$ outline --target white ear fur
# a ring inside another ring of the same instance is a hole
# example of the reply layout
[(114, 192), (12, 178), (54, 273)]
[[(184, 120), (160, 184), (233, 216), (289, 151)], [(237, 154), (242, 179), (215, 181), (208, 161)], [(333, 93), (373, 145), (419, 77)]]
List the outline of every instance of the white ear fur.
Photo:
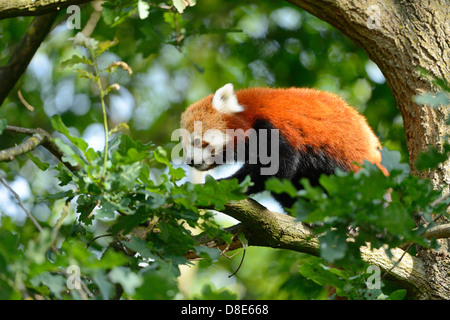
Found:
[(212, 100), (212, 105), (215, 109), (221, 113), (236, 113), (244, 111), (244, 107), (238, 103), (237, 97), (234, 92), (233, 86), (230, 82), (217, 90)]

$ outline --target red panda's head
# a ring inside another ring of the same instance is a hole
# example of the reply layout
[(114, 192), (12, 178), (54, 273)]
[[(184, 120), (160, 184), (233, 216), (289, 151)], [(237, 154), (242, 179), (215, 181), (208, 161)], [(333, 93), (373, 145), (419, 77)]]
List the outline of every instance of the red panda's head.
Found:
[(194, 167), (199, 170), (204, 171), (211, 169), (218, 165), (217, 161), (231, 139), (226, 130), (230, 128), (230, 122), (235, 122), (233, 119), (245, 109), (239, 103), (232, 84), (227, 84), (216, 91), (214, 95), (207, 96), (188, 107), (181, 117), (181, 128), (183, 129), (182, 140), (183, 147), (187, 164)]

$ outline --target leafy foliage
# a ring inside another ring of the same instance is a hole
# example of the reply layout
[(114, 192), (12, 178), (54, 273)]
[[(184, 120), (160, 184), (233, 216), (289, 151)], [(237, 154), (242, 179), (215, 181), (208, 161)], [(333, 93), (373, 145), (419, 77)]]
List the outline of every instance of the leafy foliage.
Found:
[[(175, 277), (179, 275), (178, 266), (189, 262), (183, 256), (190, 250), (212, 262), (210, 255), (217, 259), (218, 255), (198, 247), (193, 236), (193, 230), (219, 236), (223, 233), (209, 212), (202, 213), (198, 207), (215, 205), (222, 207), (225, 203), (243, 198), (242, 191), (247, 187), (234, 181), (217, 182), (210, 178), (204, 185), (176, 184), (183, 177), (180, 171), (172, 167), (163, 148), (133, 140), (128, 135), (117, 133), (111, 137), (108, 151), (109, 157), (107, 175), (101, 176), (103, 152), (96, 152), (77, 137), (70, 135), (68, 129), (57, 115), (51, 121), (55, 129), (67, 135), (68, 140), (75, 144), (71, 147), (61, 141), (58, 145), (63, 146), (65, 160), (80, 165), (82, 169), (73, 173), (62, 165), (54, 166), (61, 185), (69, 188), (63, 193), (46, 197), (49, 199), (56, 196), (74, 204), (79, 215), (72, 227), (61, 230), (46, 228), (40, 233), (38, 242), (30, 241), (6, 231), (2, 231), (3, 259), (2, 270), (4, 275), (20, 271), (27, 264), (26, 270), (22, 270), (19, 284), (47, 297), (46, 289), (59, 300), (64, 295), (66, 279), (64, 275), (68, 266), (75, 265), (79, 267), (91, 295), (98, 298), (111, 298), (118, 293), (115, 285), (120, 285), (127, 297), (171, 299), (176, 292)], [(107, 225), (106, 235), (123, 246), (123, 250), (113, 250), (111, 243), (97, 244), (92, 242), (95, 237), (91, 227), (94, 223)], [(161, 174), (159, 184), (150, 178), (151, 168), (161, 162), (172, 174)], [(20, 286), (6, 282), (8, 276), (1, 280), (9, 289), (3, 292), (5, 299), (20, 294)], [(23, 242), (23, 251), (6, 251), (16, 247)], [(136, 229), (143, 232), (138, 236), (130, 232)], [(54, 246), (59, 239), (63, 241), (57, 250)], [(72, 291), (72, 298), (78, 298), (78, 292)], [(2, 227), (13, 227), (5, 220)], [(27, 260), (35, 262), (28, 265)], [(231, 239), (224, 235), (226, 241)], [(10, 269), (9, 265), (17, 266)]]
[[(441, 193), (433, 189), (430, 183), (408, 174), (408, 167), (399, 162), (400, 156), (397, 151), (382, 150), (383, 165), (390, 170), (390, 175), (386, 176), (374, 165), (367, 163), (356, 173), (346, 173), (338, 170), (335, 175), (321, 177), (318, 186), (311, 186), (308, 180), (302, 180), (304, 189), (294, 192), (292, 184), (288, 181), (278, 182), (274, 177), (266, 183), (266, 188), (277, 193), (286, 193), (297, 199), (289, 212), (300, 220), (311, 225), (320, 242), (320, 257), (324, 260), (319, 260), (300, 266), (300, 274), (322, 285), (328, 285), (336, 289), (337, 295), (355, 299), (374, 297), (391, 299), (381, 291), (373, 292), (365, 286), (365, 265), (360, 257), (360, 247), (370, 245), (371, 248), (384, 248), (389, 256), (390, 249), (398, 247), (405, 243), (416, 243), (426, 247), (436, 247), (435, 241), (429, 241), (422, 237), (425, 227), (416, 227), (416, 221), (427, 221), (427, 229), (435, 225), (432, 215), (438, 212), (444, 214), (449, 203), (432, 204), (441, 197)], [(344, 267), (345, 270), (324, 266), (328, 264)], [(395, 293), (394, 298), (399, 297), (399, 293)]]
[[(214, 214), (198, 210), (203, 206), (220, 209), (228, 202), (245, 198), (243, 194), (249, 182), (238, 184), (236, 180), (217, 182), (210, 177), (203, 185), (179, 184), (185, 173), (183, 169), (173, 167), (165, 150), (152, 144), (133, 140), (126, 134), (108, 132), (105, 152), (95, 151), (83, 139), (72, 134), (59, 115), (54, 115), (50, 120), (53, 129), (63, 134), (54, 140), (63, 153), (62, 160), (80, 168), (72, 172), (60, 163), (52, 168), (65, 191), (44, 196), (47, 200), (60, 199), (66, 202), (57, 224), (53, 228), (49, 226), (40, 231), (38, 241), (27, 240), (7, 231), (2, 232), (1, 236), (6, 250), (16, 249), (23, 240), (23, 251), (16, 252), (4, 251), (1, 256), (5, 259), (1, 265), (3, 276), (0, 281), (9, 289), (3, 292), (5, 298), (17, 297), (35, 291), (34, 295), (54, 297), (58, 299), (67, 298), (66, 287), (70, 287), (71, 276), (65, 277), (73, 265), (79, 272), (74, 281), (85, 288), (70, 292), (72, 298), (84, 298), (87, 292), (90, 298), (106, 299), (123, 296), (139, 299), (172, 299), (177, 292), (175, 277), (179, 276), (178, 266), (190, 263), (184, 256), (191, 250), (210, 263), (219, 257), (216, 250), (199, 247), (193, 235), (203, 233), (218, 237), (222, 235), (225, 241), (231, 240), (214, 220)], [(61, 64), (66, 67), (81, 64), (96, 67), (96, 55), (93, 60), (75, 55)], [(58, 229), (70, 205), (76, 208), (77, 217), (70, 228)], [(110, 47), (110, 42), (105, 44), (86, 38), (82, 44), (89, 45), (92, 52), (99, 55)], [(100, 76), (84, 70), (79, 76), (97, 82)], [(41, 170), (47, 170), (49, 165), (32, 155), (30, 157)], [(152, 179), (152, 169), (160, 166), (164, 172)], [(107, 228), (101, 236), (94, 234), (100, 223)], [(15, 284), (8, 281), (10, 273), (21, 275)], [(95, 243), (96, 238), (108, 236), (112, 241)], [(101, 99), (108, 93), (99, 86)], [(2, 223), (3, 228), (12, 227), (7, 220)], [(28, 265), (27, 260), (35, 262)], [(62, 241), (56, 248), (57, 241)]]
[[(360, 264), (358, 246), (367, 242), (377, 247), (388, 242), (392, 247), (409, 240), (429, 246), (420, 236), (422, 230), (413, 230), (415, 218), (429, 219), (432, 210), (441, 212), (445, 203), (433, 208), (429, 205), (438, 195), (427, 182), (408, 176), (407, 155), (401, 120), (389, 89), (383, 79), (372, 76), (373, 65), (362, 51), (327, 24), (288, 4), (268, 1), (255, 4), (214, 0), (195, 5), (195, 1), (170, 1), (164, 3), (142, 0), (108, 0), (103, 3), (102, 18), (97, 24), (93, 38), (85, 38), (77, 31), (58, 26), (42, 46), (23, 78), (21, 88), (26, 100), (36, 107), (32, 115), (25, 113), (18, 98), (12, 94), (0, 110), (0, 150), (19, 143), (22, 138), (4, 131), (6, 124), (28, 127), (41, 127), (53, 133), (54, 141), (63, 152), (63, 160), (81, 169), (72, 172), (41, 148), (9, 163), (0, 163), (0, 174), (13, 183), (25, 181), (31, 192), (22, 196), (24, 204), (39, 221), (43, 230), (39, 230), (27, 219), (18, 219), (22, 210), (14, 206), (15, 200), (3, 197), (10, 207), (0, 206), (0, 299), (111, 299), (115, 298), (154, 299), (192, 298), (197, 299), (325, 299), (324, 285), (334, 285), (338, 294), (353, 299), (380, 298), (401, 299), (405, 293), (388, 284), (377, 291), (366, 291), (367, 267)], [(184, 169), (173, 167), (168, 156), (173, 145), (169, 134), (179, 126), (179, 113), (188, 105), (227, 82), (233, 82), (236, 87), (263, 86), (294, 86), (313, 87), (337, 93), (364, 113), (386, 146), (399, 152), (384, 152), (383, 157), (391, 176), (384, 178), (376, 168), (366, 165), (360, 173), (322, 177), (320, 186), (311, 186), (303, 180), (304, 190), (298, 191), (287, 181), (270, 180), (266, 188), (296, 197), (296, 204), (290, 213), (315, 226), (321, 242), (321, 258), (266, 248), (248, 248), (242, 268), (229, 280), (241, 259), (219, 258), (218, 250), (200, 247), (194, 235), (207, 234), (230, 243), (232, 236), (222, 230), (228, 223), (213, 211), (200, 209), (205, 207), (220, 210), (227, 202), (242, 199), (249, 182), (216, 181), (209, 176), (203, 185), (186, 184)], [(0, 44), (1, 59), (4, 64), (32, 18), (2, 20)], [(187, 265), (194, 269), (184, 256), (189, 251), (203, 258), (187, 291), (178, 281)], [(445, 159), (445, 153), (432, 151), (417, 165), (422, 169), (433, 167)], [(443, 103), (445, 95), (423, 97), (417, 101), (425, 104)], [(86, 5), (81, 12), (81, 21), (88, 21), (93, 9)], [(348, 242), (348, 227), (355, 231), (354, 242)], [(103, 120), (102, 133), (89, 134)], [(327, 266), (329, 262), (346, 267), (345, 271)], [(93, 136), (103, 142), (95, 147)]]

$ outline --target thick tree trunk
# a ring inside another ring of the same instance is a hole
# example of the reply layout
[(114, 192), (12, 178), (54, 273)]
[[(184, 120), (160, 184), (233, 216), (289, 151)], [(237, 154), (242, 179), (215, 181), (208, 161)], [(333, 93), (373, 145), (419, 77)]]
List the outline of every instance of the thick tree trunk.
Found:
[[(378, 66), (383, 73), (400, 109), (403, 118), (412, 172), (416, 173), (414, 164), (419, 154), (430, 145), (438, 146), (442, 144), (441, 140), (444, 134), (450, 134), (449, 128), (445, 126), (444, 121), (449, 109), (442, 108), (437, 110), (415, 104), (412, 100), (413, 96), (427, 91), (436, 92), (437, 88), (419, 72), (419, 68), (425, 69), (433, 76), (450, 81), (450, 26), (449, 22), (450, 8), (450, 1), (446, 0), (426, 1), (395, 1), (391, 0), (377, 1), (374, 7), (370, 1), (327, 0), (323, 1), (311, 0), (290, 0), (290, 2), (308, 11), (331, 24), (341, 31), (359, 45)], [(432, 177), (435, 187), (441, 187), (443, 183), (450, 184), (448, 165)]]
[[(418, 173), (414, 166), (417, 156), (430, 145), (441, 147), (444, 136), (450, 133), (444, 121), (448, 115), (448, 109), (442, 108), (436, 109), (417, 105), (411, 100), (412, 96), (426, 91), (437, 92), (437, 88), (419, 73), (419, 68), (425, 69), (433, 76), (450, 82), (450, 0), (379, 0), (371, 2), (364, 0), (287, 0), (306, 10), (340, 30), (366, 51), (369, 57), (379, 66), (392, 90), (403, 118), (409, 153), (412, 173), (430, 178), (435, 188), (443, 188), (445, 192), (449, 192), (450, 178), (450, 163), (448, 162), (432, 172)], [(377, 265), (384, 271), (389, 271), (391, 277), (404, 287), (409, 289), (412, 296), (419, 299), (450, 299), (450, 270), (449, 247), (447, 241), (441, 240), (443, 245), (439, 251), (421, 250), (415, 258), (399, 249), (395, 249), (393, 260), (381, 251), (360, 248), (364, 261)], [(226, 213), (242, 221), (243, 226), (238, 225), (236, 230), (246, 233), (250, 245), (255, 245), (289, 249), (317, 255), (318, 244), (307, 227), (290, 217), (273, 213), (249, 200), (227, 205)], [(57, 10), (72, 4), (81, 4), (90, 0), (6, 0), (0, 3), (0, 19), (24, 15), (39, 15)], [(432, 230), (443, 234), (442, 237), (448, 238), (448, 231)], [(218, 246), (222, 245), (210, 241), (207, 245)], [(398, 261), (401, 256), (402, 261), (394, 265), (392, 261)], [(238, 239), (232, 246), (240, 246)]]
[[(431, 172), (418, 172), (414, 166), (419, 154), (431, 145), (441, 149), (443, 141), (450, 132), (449, 128), (445, 123), (449, 111), (448, 107), (432, 108), (414, 103), (411, 97), (426, 92), (436, 92), (440, 89), (419, 72), (420, 67), (427, 70), (431, 76), (445, 80), (450, 83), (450, 1), (446, 0), (400, 1), (396, 0), (363, 1), (357, 0), (289, 0), (289, 1), (334, 26), (358, 44), (378, 66), (383, 73), (391, 89), (403, 118), (411, 169), (411, 173), (430, 179), (434, 187), (449, 192), (450, 178), (450, 160)], [(446, 240), (441, 240), (442, 247), (439, 252), (422, 250), (418, 255), (429, 280), (427, 294), (422, 293), (416, 298), (450, 299), (450, 270), (449, 247)]]

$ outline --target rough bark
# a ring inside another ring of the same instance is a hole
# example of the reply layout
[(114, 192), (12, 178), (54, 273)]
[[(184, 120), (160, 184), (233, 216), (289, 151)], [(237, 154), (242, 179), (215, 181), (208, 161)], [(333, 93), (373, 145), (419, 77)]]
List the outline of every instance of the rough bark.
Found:
[(56, 12), (71, 5), (76, 4), (76, 5), (84, 3), (91, 1), (92, 0), (37, 0), (33, 1), (27, 0), (2, 0), (0, 3), (0, 20), (6, 18), (10, 18), (18, 16), (35, 16), (45, 14), (52, 12)]
[(0, 107), (4, 101), (19, 79), (26, 70), (32, 58), (49, 32), (59, 12), (55, 12), (34, 18), (26, 33), (12, 54), (6, 66), (3, 66), (0, 70)]
[[(432, 108), (414, 103), (411, 97), (426, 92), (436, 92), (440, 89), (429, 79), (420, 74), (419, 68), (427, 70), (431, 76), (450, 82), (450, 0), (409, 1), (387, 0), (373, 2), (358, 0), (289, 0), (289, 1), (334, 26), (359, 45), (378, 66), (384, 75), (397, 103), (403, 119), (412, 174), (419, 175), (430, 179), (434, 187), (449, 192), (450, 176), (450, 161), (446, 162), (435, 170), (430, 172), (418, 172), (415, 167), (416, 158), (431, 145), (440, 149), (450, 130), (445, 123), (449, 110), (448, 106)], [(423, 250), (418, 253), (428, 280), (428, 295), (418, 294), (416, 298), (450, 299), (450, 273), (447, 240), (441, 240), (442, 247), (438, 252)], [(378, 19), (379, 25), (374, 24), (374, 19)]]
[[(412, 96), (425, 92), (435, 92), (439, 90), (431, 81), (420, 74), (419, 68), (425, 69), (433, 76), (450, 82), (450, 28), (449, 20), (450, 12), (450, 1), (446, 0), (414, 1), (401, 1), (387, 0), (374, 2), (353, 0), (289, 0), (289, 1), (334, 26), (359, 45), (378, 66), (384, 75), (396, 101), (403, 118), (412, 173), (418, 174), (414, 165), (418, 155), (430, 145), (441, 147), (443, 135), (450, 133), (449, 129), (444, 122), (448, 114), (448, 108), (431, 108), (418, 105), (412, 101)], [(449, 163), (429, 175), (437, 188), (450, 184)], [(379, 26), (373, 25), (376, 15), (369, 7), (375, 4), (379, 7)], [(422, 174), (427, 177), (427, 172)]]
[[(227, 205), (223, 212), (243, 222), (226, 230), (235, 235), (243, 232), (250, 246), (258, 246), (287, 249), (317, 256), (321, 255), (319, 241), (312, 230), (307, 226), (290, 216), (270, 211), (252, 199), (247, 199)], [(367, 264), (378, 266), (383, 274), (387, 272), (387, 278), (403, 288), (408, 289), (410, 295), (422, 299), (429, 299), (433, 297), (433, 292), (429, 284), (429, 275), (425, 263), (420, 259), (411, 255), (400, 248), (391, 249), (392, 258), (388, 256), (384, 248), (372, 249), (366, 246), (360, 248), (361, 257)], [(196, 239), (202, 244), (212, 248), (218, 248), (225, 251), (239, 248), (243, 246), (236, 237), (231, 245), (227, 246), (220, 238), (216, 240), (205, 237)], [(435, 230), (434, 236), (448, 236), (447, 231)], [(185, 256), (189, 259), (197, 259), (196, 253), (189, 252)]]
[[(413, 103), (412, 96), (425, 92), (437, 92), (438, 88), (431, 81), (420, 74), (419, 68), (425, 69), (434, 77), (443, 79), (450, 83), (450, 57), (449, 2), (444, 0), (414, 2), (387, 0), (377, 2), (380, 14), (380, 27), (368, 28), (372, 12), (367, 8), (373, 4), (366, 1), (346, 0), (288, 0), (292, 3), (306, 10), (339, 29), (366, 51), (368, 55), (381, 69), (393, 93), (403, 118), (410, 159), (411, 173), (430, 179), (435, 188), (447, 190), (450, 183), (450, 163), (446, 163), (433, 172), (419, 173), (415, 167), (416, 158), (430, 145), (440, 148), (444, 138), (450, 131), (445, 122), (449, 110), (445, 107), (435, 109)], [(369, 264), (377, 265), (381, 270), (389, 272), (388, 277), (409, 291), (410, 296), (417, 299), (450, 299), (450, 269), (447, 240), (441, 240), (442, 247), (439, 251), (421, 250), (417, 256), (413, 256), (398, 248), (392, 250), (393, 258), (389, 258), (383, 249), (372, 250), (367, 247), (360, 248), (362, 259)], [(242, 201), (226, 206), (225, 213), (241, 221), (250, 245), (283, 248), (318, 255), (318, 243), (306, 226), (289, 217), (274, 213), (250, 201)], [(432, 237), (440, 234), (443, 238), (448, 236), (448, 224), (429, 231), (425, 236)], [(215, 242), (209, 241), (208, 246), (216, 246)]]

